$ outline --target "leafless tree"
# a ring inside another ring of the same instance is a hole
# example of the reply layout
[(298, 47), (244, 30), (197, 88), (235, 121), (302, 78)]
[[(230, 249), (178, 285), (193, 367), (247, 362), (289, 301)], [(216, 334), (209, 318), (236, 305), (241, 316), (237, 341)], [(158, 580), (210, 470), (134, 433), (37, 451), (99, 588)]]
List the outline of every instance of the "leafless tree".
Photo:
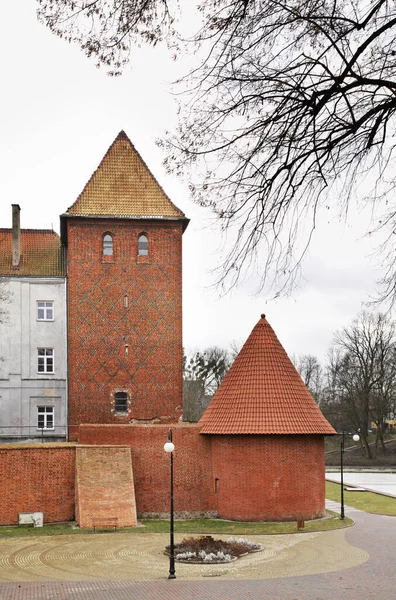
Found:
[(201, 381), (206, 395), (213, 395), (230, 367), (232, 362), (231, 356), (228, 350), (214, 346), (208, 348), (203, 351), (196, 351), (185, 361), (184, 374), (184, 379), (191, 381)]
[[(228, 288), (252, 272), (261, 274), (261, 288), (271, 276), (274, 295), (290, 289), (298, 275), (301, 262), (314, 230), (319, 209), (334, 206), (345, 212), (357, 186), (366, 177), (367, 200), (378, 200), (379, 212), (374, 215), (372, 231), (384, 230), (386, 239), (381, 248), (387, 269), (382, 280), (382, 295), (393, 302), (396, 294), (395, 230), (396, 210), (393, 198), (395, 165), (394, 148), (396, 97), (396, 4), (391, 0), (202, 0), (198, 3), (202, 24), (191, 42), (203, 55), (201, 65), (182, 80), (181, 85), (187, 94), (180, 107), (180, 124), (176, 134), (170, 136), (165, 144), (168, 150), (167, 167), (178, 175), (186, 170), (195, 202), (212, 209), (223, 230), (233, 234), (231, 249), (223, 258), (218, 280)], [(58, 35), (80, 44), (84, 51), (115, 74), (127, 63), (133, 45), (143, 41), (154, 44), (165, 38), (171, 46), (177, 40), (175, 0), (38, 0), (38, 18)]]
[(374, 455), (380, 440), (385, 450), (382, 437), (384, 421), (390, 410), (396, 391), (395, 361), (396, 355), (396, 327), (394, 322), (388, 317), (382, 314), (371, 314), (363, 311), (352, 323), (337, 334), (335, 338), (335, 346), (339, 352), (335, 354), (333, 388), (335, 397), (344, 409), (349, 421), (355, 430), (359, 430), (363, 449), (368, 458), (373, 458), (372, 450), (368, 442), (368, 431), (372, 420), (377, 426), (377, 437)]
[(189, 356), (184, 356), (183, 377), (183, 420), (190, 421), (198, 421), (202, 415), (233, 361), (233, 350), (229, 351), (218, 347), (210, 347), (203, 351), (195, 351)]
[(291, 356), (292, 360), (304, 383), (312, 395), (319, 406), (321, 405), (323, 386), (323, 370), (318, 360), (314, 355), (307, 354), (303, 354), (298, 356)]

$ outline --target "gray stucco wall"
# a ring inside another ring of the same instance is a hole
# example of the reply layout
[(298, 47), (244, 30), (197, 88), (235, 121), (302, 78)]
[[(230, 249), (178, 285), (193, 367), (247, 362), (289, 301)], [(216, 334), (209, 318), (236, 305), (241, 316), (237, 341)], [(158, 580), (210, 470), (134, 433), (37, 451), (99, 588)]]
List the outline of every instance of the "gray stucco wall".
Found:
[[(64, 438), (67, 431), (67, 392), (66, 388), (67, 370), (66, 329), (66, 283), (64, 278), (16, 278), (2, 278), (11, 293), (11, 301), (5, 306), (8, 310), (8, 322), (0, 324), (0, 413), (0, 442), (10, 439), (42, 437)], [(38, 373), (38, 348), (53, 348), (54, 358), (54, 373)], [(38, 421), (37, 417), (38, 407), (53, 407), (54, 421), (54, 428), (42, 431), (37, 427)], [(41, 321), (37, 319), (37, 301), (54, 301), (54, 319), (50, 321)]]

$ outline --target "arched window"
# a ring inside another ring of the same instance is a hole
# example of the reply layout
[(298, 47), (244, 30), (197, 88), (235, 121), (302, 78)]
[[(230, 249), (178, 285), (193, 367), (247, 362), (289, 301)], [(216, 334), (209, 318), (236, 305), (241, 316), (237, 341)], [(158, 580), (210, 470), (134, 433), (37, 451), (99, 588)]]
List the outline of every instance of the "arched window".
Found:
[(125, 413), (128, 411), (127, 404), (127, 393), (125, 392), (116, 392), (114, 395), (114, 404), (115, 412), (120, 413)]
[(141, 256), (148, 256), (148, 239), (147, 235), (143, 233), (139, 235), (138, 242), (138, 255)]
[(103, 236), (103, 255), (109, 256), (113, 255), (113, 240), (112, 236), (108, 233)]

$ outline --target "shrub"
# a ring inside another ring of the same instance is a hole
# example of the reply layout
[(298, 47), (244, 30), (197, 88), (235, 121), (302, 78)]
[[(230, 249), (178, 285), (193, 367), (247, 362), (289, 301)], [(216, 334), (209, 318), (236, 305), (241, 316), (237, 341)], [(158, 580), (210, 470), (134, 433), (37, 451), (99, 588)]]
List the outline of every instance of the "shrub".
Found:
[[(184, 538), (181, 542), (175, 545), (174, 551), (176, 560), (185, 560), (193, 562), (230, 562), (234, 557), (238, 557), (250, 551), (261, 550), (261, 544), (256, 544), (242, 538), (238, 539), (230, 538), (225, 542), (221, 540), (216, 540), (211, 536), (196, 537)], [(167, 546), (165, 551), (170, 552), (170, 546)]]

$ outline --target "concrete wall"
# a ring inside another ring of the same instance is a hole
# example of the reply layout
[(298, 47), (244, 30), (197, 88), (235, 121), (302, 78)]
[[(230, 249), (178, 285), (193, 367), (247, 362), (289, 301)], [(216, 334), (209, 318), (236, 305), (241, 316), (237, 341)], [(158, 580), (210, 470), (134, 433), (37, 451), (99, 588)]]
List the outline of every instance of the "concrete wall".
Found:
[[(8, 279), (8, 285), (12, 295), (11, 300), (7, 307), (9, 314), (8, 322), (0, 324), (0, 360), (0, 440), (41, 437), (42, 431), (37, 430), (37, 406), (54, 406), (54, 430), (43, 431), (46, 437), (62, 438), (66, 436), (67, 414), (66, 389), (67, 360), (66, 347), (66, 286), (64, 278), (14, 278)], [(38, 347), (54, 349), (54, 373), (48, 374), (38, 373)], [(54, 321), (37, 321), (37, 302), (41, 301), (54, 301)]]

